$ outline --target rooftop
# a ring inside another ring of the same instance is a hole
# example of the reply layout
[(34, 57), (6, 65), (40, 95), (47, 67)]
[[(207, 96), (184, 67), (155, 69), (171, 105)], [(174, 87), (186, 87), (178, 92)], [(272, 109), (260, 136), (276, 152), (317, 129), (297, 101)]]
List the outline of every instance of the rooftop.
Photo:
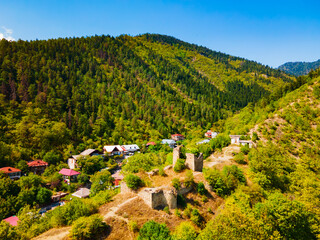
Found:
[(84, 151), (80, 153), (80, 155), (85, 156), (89, 155), (95, 152), (97, 150), (93, 149), (88, 149), (84, 150)]
[(4, 168), (0, 168), (0, 172), (1, 171), (5, 173), (8, 173), (21, 172), (21, 171), (22, 170), (11, 167), (2, 167)]
[(30, 167), (47, 166), (48, 166), (48, 163), (44, 161), (40, 160), (35, 160), (30, 162), (29, 162), (26, 164)]
[(60, 170), (59, 173), (66, 176), (71, 176), (78, 175), (81, 173), (76, 171), (75, 171), (71, 169), (68, 169), (64, 168)]
[(18, 220), (20, 219), (16, 216), (13, 216), (9, 217), (5, 219), (2, 220), (5, 221), (9, 223), (9, 224), (13, 226), (17, 226), (18, 224)]
[(86, 188), (80, 188), (79, 190), (72, 194), (72, 196), (75, 196), (81, 198), (85, 198), (89, 196), (90, 194), (90, 189)]

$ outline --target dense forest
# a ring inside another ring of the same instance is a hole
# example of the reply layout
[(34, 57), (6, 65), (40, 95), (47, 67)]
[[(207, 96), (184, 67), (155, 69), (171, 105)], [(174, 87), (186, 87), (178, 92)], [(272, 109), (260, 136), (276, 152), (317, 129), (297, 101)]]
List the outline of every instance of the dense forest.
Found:
[(278, 69), (286, 72), (289, 74), (294, 74), (292, 75), (298, 76), (307, 75), (311, 70), (315, 70), (320, 67), (320, 58), (319, 60), (312, 62), (288, 62), (278, 67)]
[(71, 153), (78, 153), (85, 147), (100, 148), (104, 144), (139, 142), (166, 137), (175, 132), (185, 133), (190, 129), (206, 129), (211, 127), (212, 123), (229, 116), (247, 105), (269, 95), (277, 89), (292, 84), (296, 79), (281, 72), (251, 61), (234, 57), (180, 41), (172, 37), (147, 34), (135, 37), (123, 35), (118, 37), (101, 36), (34, 41), (24, 41), (10, 42), (4, 39), (0, 41), (0, 103), (1, 107), (0, 132), (1, 166), (14, 163), (21, 159), (41, 158), (50, 151), (55, 151), (65, 158)]

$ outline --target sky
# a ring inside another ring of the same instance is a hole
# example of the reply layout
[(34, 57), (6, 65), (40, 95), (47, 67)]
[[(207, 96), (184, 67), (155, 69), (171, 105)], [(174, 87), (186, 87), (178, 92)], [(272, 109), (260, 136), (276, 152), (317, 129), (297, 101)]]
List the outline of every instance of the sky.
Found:
[(232, 0), (174, 0), (170, 1), (164, 0), (85, 0), (52, 0), (48, 1), (42, 0), (0, 0), (0, 39), (5, 38), (9, 40), (27, 40), (90, 36), (95, 35), (110, 35), (115, 36), (126, 34), (133, 36), (145, 33), (157, 33), (173, 36), (184, 41), (204, 46), (214, 50), (256, 61), (269, 66), (276, 67), (288, 61), (314, 61), (320, 59), (320, 0), (303, 1), (297, 0), (270, 0), (266, 1)]

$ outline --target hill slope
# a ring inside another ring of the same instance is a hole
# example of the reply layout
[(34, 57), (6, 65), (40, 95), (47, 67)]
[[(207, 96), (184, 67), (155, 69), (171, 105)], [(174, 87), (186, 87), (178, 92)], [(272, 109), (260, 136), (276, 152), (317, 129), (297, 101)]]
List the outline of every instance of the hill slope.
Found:
[(120, 143), (167, 137), (174, 132), (185, 132), (189, 129), (210, 127), (211, 123), (224, 118), (244, 107), (250, 102), (255, 102), (263, 96), (267, 96), (278, 87), (295, 80), (281, 72), (247, 60), (212, 51), (206, 48), (186, 43), (168, 36), (146, 34), (137, 37), (123, 36), (117, 37), (103, 36), (24, 42), (26, 41), (9, 42), (5, 40), (0, 40), (0, 93), (4, 94), (1, 100), (1, 121), (2, 125), (0, 141), (4, 143), (5, 151), (9, 153), (4, 163), (14, 155), (22, 154), (26, 160), (33, 156), (41, 157), (47, 152), (53, 150), (63, 153), (78, 152), (82, 149), (74, 149), (72, 144), (84, 142), (85, 146), (95, 148), (104, 144)]
[(312, 62), (288, 62), (278, 67), (278, 69), (279, 69), (293, 75), (298, 76), (304, 75), (308, 74), (311, 70), (314, 70), (320, 67), (320, 58), (319, 60)]

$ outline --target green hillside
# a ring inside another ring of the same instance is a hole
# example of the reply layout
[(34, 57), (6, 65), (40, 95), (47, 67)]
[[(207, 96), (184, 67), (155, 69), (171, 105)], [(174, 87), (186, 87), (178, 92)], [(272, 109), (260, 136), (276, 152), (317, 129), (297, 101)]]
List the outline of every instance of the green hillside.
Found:
[(254, 106), (248, 106), (239, 113), (225, 121), (224, 129), (230, 132), (250, 135), (257, 146), (250, 150), (247, 156), (240, 154), (236, 155), (235, 160), (241, 159), (242, 168), (246, 170), (252, 182), (248, 188), (239, 188), (226, 200), (226, 204), (217, 218), (209, 223), (200, 235), (200, 239), (218, 238), (224, 239), (320, 239), (320, 213), (319, 209), (320, 197), (320, 154), (319, 150), (320, 146), (319, 138), (320, 134), (320, 68), (299, 80), (307, 82), (303, 86), (287, 94), (282, 98), (270, 102), (267, 106), (260, 102)]
[(306, 75), (312, 70), (314, 70), (320, 67), (320, 58), (319, 60), (312, 62), (288, 62), (278, 67), (278, 69), (279, 69), (293, 75), (298, 76)]
[(279, 87), (296, 81), (282, 72), (251, 61), (212, 51), (206, 48), (183, 42), (172, 37), (146, 34), (137, 37), (123, 36), (117, 37), (101, 36), (34, 41), (25, 41), (9, 42), (4, 39), (0, 41), (0, 73), (1, 113), (0, 144), (2, 151), (2, 166), (22, 159), (27, 160), (32, 157), (41, 158), (48, 152), (55, 151), (67, 156), (72, 152), (78, 152), (85, 147), (100, 148), (104, 144), (139, 142), (166, 137), (175, 132), (185, 133), (192, 129), (207, 129), (215, 122), (229, 116), (247, 105), (269, 95)]

